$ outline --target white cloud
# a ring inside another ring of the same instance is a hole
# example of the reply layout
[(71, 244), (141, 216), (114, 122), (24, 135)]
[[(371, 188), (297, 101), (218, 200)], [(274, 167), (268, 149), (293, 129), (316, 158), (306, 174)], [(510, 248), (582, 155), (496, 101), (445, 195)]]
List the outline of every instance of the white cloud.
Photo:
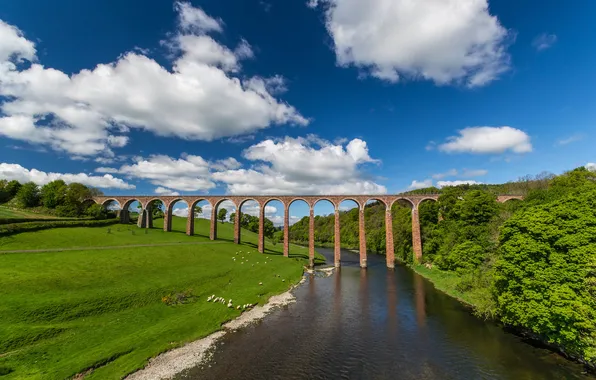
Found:
[(458, 175), (458, 171), (455, 169), (451, 169), (447, 171), (448, 172), (433, 174), (432, 177), (434, 179), (442, 179), (446, 177), (450, 177)]
[(176, 196), (180, 195), (181, 194), (170, 189), (165, 188), (160, 186), (161, 187), (157, 187), (154, 192), (159, 195)]
[(509, 150), (515, 153), (525, 153), (533, 151), (529, 135), (522, 131), (508, 126), (502, 127), (469, 127), (459, 131), (459, 136), (453, 136), (448, 138), (446, 143), (439, 145), (438, 149), (445, 152), (452, 153), (466, 152), (483, 154), (488, 153), (502, 153)]
[(481, 182), (479, 182), (472, 180), (458, 180), (454, 181), (438, 181), (437, 183), (437, 187), (442, 188), (442, 187), (455, 186), (466, 184), (472, 185), (475, 184), (481, 184)]
[(462, 173), (461, 172), (461, 177), (468, 178), (479, 177), (488, 174), (488, 170), (482, 169), (470, 170), (472, 169), (464, 169)]
[(558, 140), (556, 143), (556, 145), (562, 146), (563, 145), (568, 145), (568, 144), (580, 141), (584, 138), (584, 135), (582, 134), (575, 134), (566, 138)]
[[(308, 121), (293, 107), (273, 97), (283, 85), (283, 78), (246, 77), (240, 73), (240, 60), (253, 57), (253, 53), (248, 42), (242, 40), (233, 51), (204, 33), (222, 30), (223, 23), (208, 16), (201, 9), (184, 2), (177, 2), (175, 7), (179, 15), (179, 28), (164, 45), (172, 49), (171, 69), (164, 67), (141, 51), (125, 52), (115, 61), (70, 75), (55, 69), (45, 67), (35, 62), (35, 44), (24, 38), (18, 29), (0, 21), (0, 112), (0, 136), (45, 145), (80, 157), (101, 155), (110, 158), (115, 155), (109, 148), (121, 148), (129, 142), (126, 133), (133, 129), (142, 129), (161, 136), (172, 136), (186, 139), (210, 141), (217, 138), (250, 134), (273, 125), (288, 124), (307, 125)], [(19, 67), (14, 63), (21, 60), (31, 61), (29, 68)], [(265, 83), (263, 87), (255, 90), (255, 81)]]
[[(123, 165), (117, 172), (131, 177), (148, 180), (153, 184), (164, 188), (185, 191), (202, 191), (211, 189), (216, 186), (214, 182), (210, 180), (209, 163), (200, 156), (189, 155), (183, 154), (181, 158), (176, 159), (163, 155), (153, 155), (148, 158), (136, 157), (135, 159), (136, 163), (129, 165)], [(104, 173), (106, 169), (112, 171), (112, 168), (99, 168), (95, 170)]]
[(554, 34), (550, 34), (544, 33), (537, 36), (536, 36), (532, 42), (532, 46), (538, 51), (546, 50), (547, 49), (551, 47), (556, 43), (558, 39), (556, 35)]
[(433, 186), (433, 182), (432, 179), (427, 179), (423, 181), (420, 181), (414, 180), (409, 187), (410, 190), (420, 189), (432, 187)]
[(500, 23), (496, 16), (490, 14), (487, 0), (340, 0), (309, 0), (307, 4), (311, 9), (320, 5), (325, 7), (326, 27), (334, 42), (337, 61), (340, 66), (354, 66), (368, 71), (372, 76), (391, 82), (396, 82), (402, 78), (431, 80), (440, 85), (455, 83), (465, 83), (468, 87), (482, 86), (496, 79), (510, 67), (510, 55), (506, 52), (510, 34)]
[(596, 163), (588, 163), (585, 165), (586, 169), (587, 169), (591, 171), (595, 171), (596, 173)]
[(369, 157), (367, 143), (359, 139), (352, 140), (345, 146), (332, 143), (311, 135), (306, 138), (286, 138), (280, 141), (266, 140), (247, 148), (243, 154), (245, 159), (260, 163), (250, 169), (225, 170), (213, 173), (212, 178), (217, 181), (226, 183), (229, 192), (233, 194), (309, 194), (386, 193), (386, 188), (364, 178), (358, 169), (362, 164), (379, 162)]
[(22, 183), (29, 182), (33, 182), (39, 185), (43, 185), (55, 180), (61, 179), (67, 183), (80, 183), (90, 187), (103, 188), (130, 189), (135, 189), (135, 186), (126, 182), (121, 179), (113, 177), (110, 173), (103, 176), (90, 176), (84, 173), (73, 174), (65, 173), (48, 173), (34, 169), (29, 170), (17, 164), (0, 163), (0, 179), (16, 180)]
[(12, 59), (18, 62), (23, 60), (34, 61), (36, 54), (36, 50), (34, 44), (23, 36), (23, 34), (19, 29), (0, 20), (0, 64), (10, 65), (6, 62)]
[(211, 167), (216, 170), (226, 170), (230, 169), (234, 170), (235, 169), (239, 169), (242, 165), (239, 161), (232, 157), (230, 157), (226, 159), (218, 160), (214, 163), (211, 164)]
[(186, 2), (177, 1), (174, 6), (175, 9), (178, 13), (178, 21), (181, 29), (186, 32), (194, 33), (202, 33), (211, 31), (222, 32), (224, 27), (222, 27), (223, 21), (215, 19), (206, 14), (202, 9), (193, 7), (190, 3)]

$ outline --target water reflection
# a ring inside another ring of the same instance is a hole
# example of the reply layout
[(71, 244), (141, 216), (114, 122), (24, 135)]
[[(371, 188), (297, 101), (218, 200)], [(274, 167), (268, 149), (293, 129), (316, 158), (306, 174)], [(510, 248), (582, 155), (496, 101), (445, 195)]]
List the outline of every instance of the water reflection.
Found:
[[(483, 322), (472, 316), (459, 303), (439, 292), (423, 278), (402, 267), (390, 271), (385, 268), (384, 257), (369, 255), (368, 270), (359, 269), (358, 254), (342, 251), (342, 268), (330, 277), (308, 275), (306, 284), (295, 290), (297, 302), (273, 314), (254, 326), (226, 335), (221, 346), (217, 349), (209, 368), (194, 370), (182, 377), (193, 379), (429, 379), (588, 379), (581, 375), (581, 367), (570, 363), (549, 352), (526, 345), (515, 336), (504, 333), (499, 327)], [(333, 250), (319, 249), (329, 257), (327, 261), (333, 263)]]

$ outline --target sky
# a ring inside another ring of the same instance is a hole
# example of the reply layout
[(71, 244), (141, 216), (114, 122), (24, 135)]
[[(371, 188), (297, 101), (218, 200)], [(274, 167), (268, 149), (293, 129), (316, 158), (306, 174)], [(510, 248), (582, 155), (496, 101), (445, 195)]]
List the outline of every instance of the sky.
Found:
[[(594, 93), (596, 53), (589, 42), (596, 35), (595, 2), (568, 4), (530, 0), (522, 2), (475, 0), (199, 0), (188, 1), (142, 0), (87, 2), (68, 0), (19, 0), (0, 3), (0, 178), (33, 181), (41, 185), (58, 178), (100, 188), (105, 194), (370, 194), (395, 193), (431, 186), (441, 187), (463, 183), (500, 183), (546, 171), (556, 174), (596, 162), (595, 135), (596, 97)], [(283, 207), (271, 205), (266, 214), (280, 224)], [(294, 221), (308, 212), (304, 206), (290, 211)], [(333, 212), (328, 204), (316, 213)]]

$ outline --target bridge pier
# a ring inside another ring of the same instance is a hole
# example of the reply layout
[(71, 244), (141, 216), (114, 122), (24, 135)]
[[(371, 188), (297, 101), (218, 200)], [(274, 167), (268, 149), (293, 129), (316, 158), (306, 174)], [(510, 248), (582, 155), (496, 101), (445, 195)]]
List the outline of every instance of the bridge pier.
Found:
[(166, 210), (164, 213), (164, 223), (163, 230), (166, 232), (171, 232), (172, 230), (172, 216), (170, 210)]
[(340, 214), (338, 206), (336, 205), (335, 209), (334, 232), (334, 264), (336, 268), (339, 268), (341, 264), (341, 247), (340, 224)]
[(194, 210), (189, 207), (189, 210), (187, 218), (186, 229), (186, 233), (189, 237), (194, 235), (194, 227), (195, 219)]
[(147, 219), (146, 215), (147, 211), (144, 209), (140, 209), (139, 212), (137, 222), (137, 226), (140, 228), (146, 228), (147, 226)]
[(422, 259), (422, 252), (421, 231), (420, 226), (418, 209), (418, 205), (415, 205), (412, 209), (412, 243), (414, 255), (414, 263), (420, 263)]
[(309, 221), (309, 268), (314, 268), (315, 248), (314, 234), (314, 230), (315, 224), (314, 209), (313, 205), (310, 206)]
[(391, 205), (387, 205), (385, 218), (386, 228), (386, 263), (388, 268), (393, 269), (395, 266), (394, 243), (393, 238), (393, 222), (391, 209)]
[(240, 226), (242, 215), (240, 210), (240, 206), (238, 206), (236, 212), (236, 214), (234, 222), (234, 243), (236, 244), (240, 244), (241, 242), (241, 226)]
[(210, 240), (216, 240), (217, 238), (217, 226), (216, 209), (217, 208), (213, 207), (210, 220)]
[(129, 224), (130, 222), (130, 215), (128, 210), (126, 210), (122, 209), (124, 210), (119, 210), (118, 215), (118, 216), (120, 219), (120, 223), (123, 224)]
[(264, 235), (264, 231), (265, 209), (265, 205), (264, 205), (259, 204), (259, 221), (258, 242), (258, 252), (263, 253), (264, 253), (265, 242)]
[(360, 258), (360, 268), (367, 268), (367, 256), (366, 239), (365, 224), (364, 203), (359, 208), (359, 236)]
[(289, 203), (287, 203), (284, 207), (284, 224), (283, 228), (284, 236), (284, 255), (285, 257), (289, 257), (289, 219), (290, 221), (289, 214)]

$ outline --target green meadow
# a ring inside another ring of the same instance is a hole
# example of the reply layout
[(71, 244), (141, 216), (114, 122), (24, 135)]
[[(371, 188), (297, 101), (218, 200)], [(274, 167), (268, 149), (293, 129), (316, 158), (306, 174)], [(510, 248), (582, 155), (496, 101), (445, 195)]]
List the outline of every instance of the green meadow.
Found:
[[(184, 235), (186, 218), (173, 218), (173, 233), (160, 230), (163, 220), (155, 220), (156, 227), (146, 233), (135, 226), (114, 225), (109, 232), (107, 227), (53, 229), (0, 237), (0, 251), (23, 249), (48, 249), (81, 247), (81, 250), (33, 253), (0, 253), (0, 379), (65, 379), (84, 373), (86, 379), (118, 379), (143, 367), (152, 356), (216, 332), (223, 323), (241, 315), (236, 305), (266, 303), (270, 296), (283, 292), (301, 279), (308, 255), (307, 249), (292, 245), (290, 259), (283, 257), (283, 245), (266, 242), (266, 255), (256, 251), (257, 234), (242, 230), (243, 245), (232, 244), (233, 224), (218, 224), (218, 242), (208, 241), (209, 221), (196, 220), (196, 235), (191, 237)], [(220, 303), (207, 302), (207, 297), (213, 294), (233, 301), (234, 309)], [(118, 246), (131, 245), (127, 248), (94, 250), (84, 248)], [(135, 244), (159, 244), (172, 243), (168, 246), (134, 247)], [(193, 242), (204, 243), (195, 245), (174, 245)], [(325, 262), (321, 256), (317, 255), (317, 263)]]

